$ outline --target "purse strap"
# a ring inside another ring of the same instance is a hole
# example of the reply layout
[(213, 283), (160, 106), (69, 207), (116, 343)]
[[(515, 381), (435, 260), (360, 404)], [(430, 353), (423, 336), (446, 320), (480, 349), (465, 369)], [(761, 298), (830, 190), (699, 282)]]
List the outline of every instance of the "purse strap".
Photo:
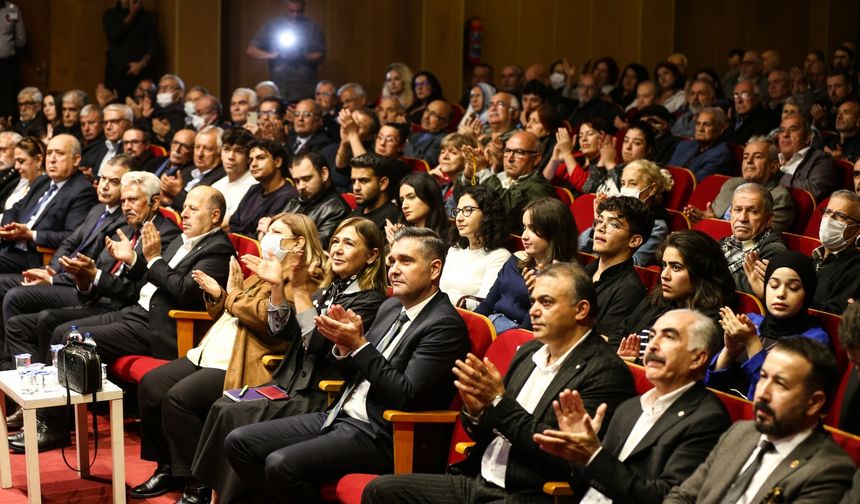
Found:
[[(95, 448), (92, 460), (87, 465), (88, 469), (92, 467), (96, 460), (98, 452), (98, 437), (97, 418), (95, 408), (97, 401), (96, 396), (97, 390), (92, 393), (92, 401), (93, 409), (91, 413), (93, 421), (94, 443)], [(68, 372), (64, 374), (67, 400), (65, 408), (64, 423), (63, 427), (67, 433), (71, 431), (70, 420), (70, 415), (72, 407), (68, 376)], [(82, 469), (73, 467), (68, 461), (65, 452), (65, 446), (61, 446), (61, 451), (62, 457), (65, 464), (70, 470), (80, 473)], [(64, 367), (68, 370), (67, 353), (63, 352), (64, 362)], [(76, 442), (87, 442), (87, 440), (76, 439)]]

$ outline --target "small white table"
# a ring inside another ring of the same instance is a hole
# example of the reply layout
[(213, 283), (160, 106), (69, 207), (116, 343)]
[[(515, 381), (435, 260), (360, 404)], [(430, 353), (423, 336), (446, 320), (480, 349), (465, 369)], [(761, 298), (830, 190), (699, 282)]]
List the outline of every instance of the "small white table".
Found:
[[(4, 417), (0, 424), (0, 487), (9, 489), (12, 485), (11, 476), (11, 463), (5, 419), (5, 396), (7, 395), (23, 409), (23, 427), (25, 438), (25, 457), (29, 503), (41, 503), (40, 477), (36, 425), (36, 411), (40, 408), (63, 406), (67, 403), (66, 388), (54, 385), (51, 390), (27, 395), (22, 394), (20, 376), (16, 370), (0, 372), (0, 408)], [(113, 502), (119, 504), (126, 503), (123, 425), (123, 391), (111, 382), (105, 380), (101, 391), (96, 394), (96, 401), (110, 401), (110, 429), (112, 460), (112, 478)], [(75, 407), (75, 429), (77, 444), (77, 464), (80, 469), (80, 478), (89, 477), (89, 464), (87, 418), (87, 404), (92, 402), (92, 395), (83, 395), (71, 391), (71, 402)]]

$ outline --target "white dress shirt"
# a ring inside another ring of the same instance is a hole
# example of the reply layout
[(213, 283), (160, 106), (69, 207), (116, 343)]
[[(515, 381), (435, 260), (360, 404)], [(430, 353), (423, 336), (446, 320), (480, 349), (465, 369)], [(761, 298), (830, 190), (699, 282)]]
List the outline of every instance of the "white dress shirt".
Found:
[(800, 164), (811, 147), (812, 146), (801, 149), (794, 154), (787, 161), (781, 152), (778, 156), (781, 165), (780, 167), (780, 171), (786, 174), (793, 175)]
[[(535, 367), (519, 392), (516, 399), (520, 406), (532, 415), (539, 401), (565, 361), (571, 353), (591, 332), (582, 337), (566, 352), (552, 363), (548, 364), (550, 354), (548, 346), (544, 345), (534, 353), (532, 357)], [(511, 443), (500, 435), (497, 435), (495, 439), (488, 445), (483, 455), (481, 463), (481, 476), (487, 481), (505, 489), (505, 476), (511, 447)]]
[[(183, 245), (179, 247), (174, 255), (168, 263), (169, 268), (175, 268), (194, 248), (199, 243), (207, 236), (218, 230), (220, 228), (215, 228), (204, 234), (193, 238), (189, 238), (183, 233), (180, 235)], [(148, 312), (151, 299), (158, 287), (148, 281), (140, 290), (138, 304)], [(147, 269), (151, 268), (152, 265), (163, 258), (160, 255), (153, 258), (147, 262)]]
[(100, 164), (94, 175), (98, 175), (101, 171), (108, 163), (111, 159), (120, 153), (119, 148), (121, 141), (113, 142), (106, 139), (104, 142), (108, 149), (106, 153), (102, 159)]
[[(665, 395), (658, 397), (657, 389), (652, 389), (640, 396), (640, 403), (642, 412), (630, 432), (618, 456), (619, 461), (624, 462), (659, 419), (671, 406), (677, 399), (693, 386), (697, 382), (690, 383)], [(582, 504), (611, 504), (611, 500), (594, 488), (590, 488), (581, 501)], [(589, 465), (603, 449), (602, 445), (591, 457), (588, 462)]]
[[(57, 195), (60, 190), (66, 183), (68, 179), (58, 182), (49, 182), (57, 187), (53, 192), (44, 202), (37, 212), (33, 214), (26, 224), (27, 228), (31, 229), (35, 222), (42, 214), (49, 204)], [(35, 244), (37, 235), (37, 231), (32, 231), (32, 240)], [(26, 250), (26, 243), (22, 241), (18, 245), (23, 245)], [(50, 184), (48, 188), (46, 191), (50, 189)]]
[[(349, 416), (353, 418), (364, 422), (369, 423), (366, 406), (367, 396), (371, 385), (369, 381), (365, 379), (356, 386), (345, 402), (342, 409)], [(424, 300), (405, 311), (409, 320), (402, 324), (397, 334), (387, 346), (384, 350), (382, 354), (388, 360), (399, 345), (404, 335), (412, 323), (428, 303), (435, 297), (436, 292)], [(367, 342), (352, 353), (354, 355), (364, 350), (371, 343)], [(336, 347), (333, 347), (333, 352), (337, 352)]]
[[(791, 452), (811, 435), (815, 428), (814, 426), (791, 436), (778, 440), (771, 440), (774, 446), (775, 450), (765, 454), (762, 459), (762, 463), (758, 470), (750, 481), (745, 493), (738, 502), (738, 504), (749, 504), (771, 474), (777, 467)], [(744, 465), (743, 465), (738, 474), (742, 473), (754, 460), (760, 449), (761, 442), (768, 439), (766, 435), (761, 435), (757, 445)]]

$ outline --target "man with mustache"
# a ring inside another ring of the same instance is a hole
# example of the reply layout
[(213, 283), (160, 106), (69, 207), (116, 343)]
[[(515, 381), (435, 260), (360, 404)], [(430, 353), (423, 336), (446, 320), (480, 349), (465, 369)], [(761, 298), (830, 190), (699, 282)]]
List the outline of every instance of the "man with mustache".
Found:
[(706, 459), (690, 477), (670, 492), (663, 503), (753, 503), (774, 501), (797, 503), (814, 503), (837, 502), (850, 486), (855, 469), (852, 461), (821, 427), (821, 415), (827, 411), (837, 383), (838, 373), (835, 359), (829, 349), (810, 339), (801, 337), (781, 339), (771, 350), (764, 363), (754, 396), (755, 420), (735, 422)]
[(695, 135), (696, 119), (698, 115), (704, 108), (716, 105), (716, 92), (713, 83), (700, 79), (693, 82), (687, 93), (687, 104), (682, 113), (676, 120), (671, 129), (672, 135), (691, 137)]
[(579, 394), (568, 390), (561, 393), (555, 407), (560, 429), (535, 434), (535, 440), (543, 450), (567, 460), (571, 466), (570, 480), (574, 494), (574, 501), (587, 503), (624, 502), (659, 502), (676, 485), (692, 473), (731, 422), (720, 401), (702, 382), (712, 349), (719, 343), (719, 333), (712, 319), (697, 311), (684, 309), (669, 311), (655, 321), (644, 357), (646, 378), (655, 387), (642, 395), (629, 399), (619, 406), (602, 440), (597, 437), (602, 418), (600, 412), (593, 418), (586, 414)]

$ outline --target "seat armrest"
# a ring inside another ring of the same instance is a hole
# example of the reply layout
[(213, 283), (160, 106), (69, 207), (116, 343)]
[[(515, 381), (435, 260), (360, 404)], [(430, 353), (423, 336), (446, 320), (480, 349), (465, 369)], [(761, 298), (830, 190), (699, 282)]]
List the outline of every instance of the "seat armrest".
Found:
[(328, 403), (329, 405), (333, 403), (336, 396), (342, 389), (344, 384), (344, 380), (321, 380), (318, 385), (320, 390), (328, 393)]
[(450, 424), (456, 422), (459, 416), (459, 412), (446, 410), (432, 411), (410, 412), (394, 410), (388, 410), (383, 413), (383, 417), (392, 423), (394, 459), (394, 474), (408, 474), (413, 472), (415, 427), (419, 423), (446, 423)]
[(464, 455), (468, 455), (469, 451), (476, 443), (474, 442), (460, 442), (455, 445), (455, 452)]
[(190, 349), (194, 347), (194, 321), (197, 320), (207, 321), (212, 320), (207, 311), (201, 311), (171, 310), (168, 312), (168, 316), (177, 320), (177, 349), (179, 358), (185, 356)]
[(266, 367), (271, 369), (275, 367), (280, 364), (280, 362), (284, 360), (284, 355), (277, 355), (272, 354), (268, 355), (264, 355), (261, 360), (262, 364)]

